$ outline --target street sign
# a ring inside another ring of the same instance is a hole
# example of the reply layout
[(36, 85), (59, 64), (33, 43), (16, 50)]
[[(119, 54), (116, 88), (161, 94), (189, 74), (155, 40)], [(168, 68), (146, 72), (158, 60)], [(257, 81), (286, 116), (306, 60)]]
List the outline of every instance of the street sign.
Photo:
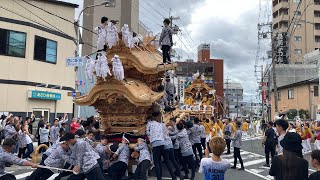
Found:
[(81, 96), (81, 92), (68, 92), (68, 96), (77, 97)]
[(81, 57), (69, 57), (71, 58), (67, 58), (66, 61), (66, 66), (69, 67), (76, 67), (83, 66), (84, 62), (83, 63), (83, 58)]

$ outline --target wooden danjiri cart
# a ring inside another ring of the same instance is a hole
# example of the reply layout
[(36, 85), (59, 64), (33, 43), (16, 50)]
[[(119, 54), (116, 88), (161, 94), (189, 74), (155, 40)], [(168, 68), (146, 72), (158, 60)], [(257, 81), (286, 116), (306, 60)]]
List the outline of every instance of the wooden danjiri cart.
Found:
[[(125, 80), (119, 81), (109, 76), (104, 80), (98, 76), (96, 83), (89, 93), (85, 96), (76, 98), (74, 102), (78, 105), (83, 106), (91, 106), (95, 107), (101, 118), (102, 129), (106, 134), (123, 133), (133, 133), (137, 135), (145, 134), (146, 119), (152, 112), (152, 105), (164, 96), (164, 92), (157, 92), (158, 88), (162, 83), (164, 75), (167, 70), (172, 70), (176, 68), (177, 64), (160, 65), (162, 62), (162, 56), (158, 53), (156, 48), (151, 42), (156, 38), (147, 36), (143, 42), (131, 49), (127, 48), (121, 39), (118, 44), (107, 51), (107, 56), (110, 60), (115, 54), (121, 59), (124, 69)], [(109, 67), (112, 67), (112, 63), (109, 61)]]

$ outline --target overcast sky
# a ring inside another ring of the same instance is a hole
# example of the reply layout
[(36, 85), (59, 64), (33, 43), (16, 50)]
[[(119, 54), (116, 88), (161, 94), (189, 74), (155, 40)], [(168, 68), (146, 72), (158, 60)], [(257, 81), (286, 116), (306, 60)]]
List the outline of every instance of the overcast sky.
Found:
[[(185, 45), (178, 41), (177, 48), (181, 47), (185, 51), (182, 55), (184, 59), (191, 56), (195, 57), (196, 53), (193, 53), (198, 45), (205, 42), (211, 44), (211, 58), (224, 58), (225, 79), (229, 78), (231, 82), (240, 82), (244, 88), (245, 96), (245, 100), (251, 100), (251, 95), (256, 94), (257, 84), (256, 79), (254, 76), (254, 69), (257, 45), (257, 27), (259, 11), (259, 0), (140, 0), (140, 20), (154, 32), (160, 32), (163, 18), (169, 16), (169, 8), (172, 8), (171, 15), (178, 16), (182, 19), (173, 22), (183, 28), (183, 37), (182, 41)], [(82, 0), (64, 0), (71, 2), (76, 3), (82, 6)], [(255, 102), (256, 95), (252, 98)], [(190, 34), (192, 41), (188, 38)], [(192, 51), (192, 55), (187, 53)]]

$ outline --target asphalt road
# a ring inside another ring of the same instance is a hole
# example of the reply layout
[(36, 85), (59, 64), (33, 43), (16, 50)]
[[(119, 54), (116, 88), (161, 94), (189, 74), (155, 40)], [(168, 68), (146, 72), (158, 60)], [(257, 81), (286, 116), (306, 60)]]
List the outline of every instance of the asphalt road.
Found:
[[(262, 135), (257, 137), (251, 137), (243, 138), (243, 146), (241, 150), (241, 155), (244, 162), (245, 170), (246, 171), (242, 171), (230, 169), (226, 172), (225, 179), (228, 180), (273, 180), (273, 177), (269, 176), (269, 168), (263, 167), (265, 163), (264, 150), (262, 146), (261, 147)], [(32, 173), (34, 169), (16, 166), (11, 167), (6, 169), (7, 172), (16, 175), (17, 180), (23, 180), (27, 176), (28, 176)], [(233, 154), (229, 155), (223, 155), (222, 158), (229, 160), (232, 165), (233, 161)], [(171, 179), (169, 174), (165, 167), (163, 168), (164, 172), (163, 175), (164, 175), (163, 179)], [(196, 173), (196, 179), (199, 180), (203, 179), (203, 175)], [(315, 172), (314, 168), (309, 167), (309, 174)], [(310, 152), (309, 154), (304, 155), (305, 159), (310, 160)], [(54, 174), (49, 180), (54, 178), (58, 174)], [(152, 180), (157, 178), (151, 177), (147, 178)], [(238, 163), (238, 167), (240, 167), (239, 162)]]

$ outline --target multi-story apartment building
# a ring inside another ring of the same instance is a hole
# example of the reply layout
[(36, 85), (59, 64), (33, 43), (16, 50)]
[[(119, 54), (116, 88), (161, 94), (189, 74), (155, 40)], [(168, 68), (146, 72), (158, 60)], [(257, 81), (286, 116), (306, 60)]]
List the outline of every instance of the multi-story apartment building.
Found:
[[(73, 67), (66, 67), (66, 58), (73, 57), (76, 46), (74, 42), (76, 36), (73, 23), (67, 22), (56, 16), (48, 14), (46, 11), (50, 11), (54, 14), (61, 15), (66, 19), (73, 20), (75, 15), (75, 9), (78, 5), (61, 1), (45, 0), (37, 0), (25, 2), (18, 0), (14, 1), (10, 0), (1, 0), (0, 6), (5, 7), (0, 9), (0, 111), (0, 115), (12, 112), (14, 116), (21, 116), (24, 118), (34, 113), (38, 119), (41, 115), (46, 120), (52, 121), (56, 117), (69, 113), (69, 118), (71, 118), (73, 110), (73, 104), (72, 97), (68, 97), (68, 92), (73, 92), (75, 88), (75, 72)], [(46, 22), (42, 21), (42, 16)]]
[(273, 36), (275, 36), (279, 33), (287, 33), (288, 37), (288, 43), (287, 41), (288, 50), (285, 50), (288, 54), (289, 63), (301, 63), (303, 60), (303, 55), (310, 52), (320, 48), (320, 0), (272, 0), (273, 14), (273, 20), (272, 24), (273, 30)]

